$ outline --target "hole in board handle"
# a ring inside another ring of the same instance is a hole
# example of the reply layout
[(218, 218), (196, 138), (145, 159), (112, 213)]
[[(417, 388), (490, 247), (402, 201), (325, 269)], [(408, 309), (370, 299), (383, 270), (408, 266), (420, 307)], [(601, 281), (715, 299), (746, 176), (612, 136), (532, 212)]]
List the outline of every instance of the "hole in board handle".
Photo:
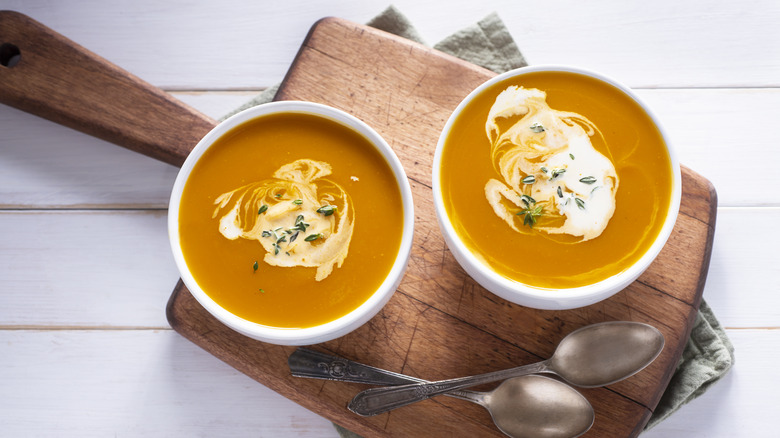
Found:
[(18, 64), (21, 58), (21, 53), (18, 47), (13, 44), (9, 43), (2, 43), (0, 46), (0, 65), (10, 68)]

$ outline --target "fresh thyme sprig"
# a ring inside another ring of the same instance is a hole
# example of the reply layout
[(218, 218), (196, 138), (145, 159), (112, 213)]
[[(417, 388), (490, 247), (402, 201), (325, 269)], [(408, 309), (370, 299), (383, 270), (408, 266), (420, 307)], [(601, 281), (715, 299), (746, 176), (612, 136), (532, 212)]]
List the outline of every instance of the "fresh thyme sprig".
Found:
[(541, 216), (543, 210), (542, 206), (538, 206), (534, 207), (529, 207), (516, 214), (524, 216), (523, 220), (523, 224), (528, 226), (532, 228), (537, 222), (537, 218)]
[(515, 214), (523, 216), (523, 224), (528, 226), (532, 228), (536, 223), (538, 217), (542, 215), (543, 207), (541, 206), (535, 206), (536, 202), (531, 196), (525, 195), (521, 195), (521, 201), (525, 204), (526, 208)]
[[(305, 233), (310, 224), (304, 221), (305, 218), (303, 214), (299, 214), (296, 218), (293, 227), (288, 228), (282, 227), (278, 227), (272, 230), (263, 230), (260, 237), (272, 237), (275, 241), (271, 244), (274, 249), (274, 255), (278, 255), (282, 250), (280, 243), (288, 243), (288, 246), (296, 240), (300, 233)], [(311, 241), (325, 237), (320, 233), (318, 233), (307, 236), (306, 241)], [(291, 254), (285, 250), (285, 254), (289, 255)]]

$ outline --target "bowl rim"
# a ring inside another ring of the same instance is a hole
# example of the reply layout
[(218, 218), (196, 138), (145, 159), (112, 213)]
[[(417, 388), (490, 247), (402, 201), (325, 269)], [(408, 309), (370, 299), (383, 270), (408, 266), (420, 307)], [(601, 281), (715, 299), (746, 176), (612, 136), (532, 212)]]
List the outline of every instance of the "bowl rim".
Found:
[[(567, 309), (589, 305), (609, 297), (626, 287), (644, 272), (658, 255), (668, 239), (677, 220), (681, 197), (681, 174), (679, 162), (669, 134), (652, 108), (626, 85), (609, 76), (585, 68), (555, 64), (541, 64), (511, 70), (491, 78), (470, 92), (452, 112), (440, 134), (434, 155), (432, 174), (432, 187), (435, 209), (440, 228), (451, 251), (463, 268), (489, 291), (515, 303), (543, 309)], [(443, 202), (440, 168), (444, 143), (456, 118), (471, 101), (489, 87), (501, 81), (531, 73), (548, 71), (580, 74), (608, 84), (622, 92), (639, 105), (652, 121), (665, 143), (672, 169), (672, 190), (667, 216), (661, 229), (652, 244), (638, 261), (619, 273), (593, 284), (569, 288), (544, 288), (532, 286), (504, 277), (491, 269), (468, 249), (453, 227)]]
[[(375, 315), (389, 300), (397, 288), (404, 274), (411, 252), (414, 227), (414, 208), (410, 184), (400, 160), (386, 141), (370, 126), (356, 117), (342, 110), (322, 104), (304, 101), (277, 101), (248, 108), (221, 122), (202, 138), (188, 156), (178, 173), (171, 192), (168, 213), (168, 233), (174, 260), (182, 280), (197, 301), (221, 322), (238, 332), (255, 339), (280, 345), (307, 345), (335, 339), (361, 326)], [(394, 175), (400, 192), (403, 211), (403, 228), (398, 252), (391, 268), (384, 280), (372, 295), (359, 306), (348, 313), (332, 321), (312, 327), (300, 328), (280, 328), (263, 325), (240, 317), (230, 312), (215, 301), (200, 287), (187, 266), (180, 243), (178, 216), (183, 190), (194, 166), (215, 141), (239, 125), (258, 118), (278, 113), (302, 113), (321, 117), (337, 123), (358, 133), (371, 143), (386, 161)]]

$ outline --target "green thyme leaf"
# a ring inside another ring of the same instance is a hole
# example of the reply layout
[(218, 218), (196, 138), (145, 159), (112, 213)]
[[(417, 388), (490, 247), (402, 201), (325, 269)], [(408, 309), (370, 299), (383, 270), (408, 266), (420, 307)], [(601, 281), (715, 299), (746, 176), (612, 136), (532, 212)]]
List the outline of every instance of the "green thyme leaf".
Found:
[(557, 189), (557, 193), (559, 197), (559, 198), (563, 198), (563, 196), (561, 186), (558, 186)]
[(295, 200), (291, 202), (296, 205), (301, 205), (303, 202), (303, 200), (299, 199), (295, 199)]
[(267, 231), (263, 231), (261, 234), (261, 237), (269, 237), (271, 236), (271, 232)]
[(310, 242), (318, 239), (322, 237), (322, 234), (318, 233), (314, 234), (313, 234), (306, 236), (304, 240), (308, 242)]
[(561, 175), (563, 175), (566, 171), (565, 167), (561, 169), (554, 169), (551, 173), (551, 179), (554, 179)]
[(329, 216), (333, 214), (337, 211), (337, 206), (329, 205), (325, 205), (316, 210), (317, 212), (322, 214), (325, 216)]
[(529, 128), (534, 132), (537, 133), (544, 132), (545, 130), (544, 126), (541, 124), (537, 122), (529, 126)]
[(542, 166), (541, 168), (540, 166), (540, 170), (544, 173), (546, 174), (548, 173), (548, 169), (546, 167)]
[(592, 184), (596, 182), (597, 181), (595, 177), (591, 176), (587, 176), (580, 179), (579, 181), (585, 184)]
[(259, 292), (264, 293), (265, 293), (265, 290), (261, 288), (260, 287)]
[(305, 232), (307, 227), (311, 225), (302, 221), (300, 222), (299, 222), (292, 228), (295, 230), (297, 230)]
[(569, 154), (570, 158), (573, 160), (575, 159), (574, 155), (570, 153)]
[(254, 261), (253, 267), (253, 271), (257, 271), (259, 266), (258, 267), (258, 262), (256, 261)]
[(535, 183), (535, 176), (533, 175), (529, 175), (522, 179), (522, 182), (525, 184), (531, 184)]
[(536, 203), (535, 199), (528, 195), (522, 195), (521, 197), (521, 201), (526, 204), (526, 206), (530, 207), (532, 205)]
[(523, 220), (523, 224), (527, 226), (532, 227), (536, 224), (538, 217), (542, 215), (542, 206), (539, 206), (532, 209), (530, 207), (521, 211), (516, 215), (522, 215), (524, 216)]
[(275, 198), (279, 199), (277, 198), (281, 198), (282, 194), (280, 193), (278, 193), (274, 195), (275, 197)]
[(274, 250), (274, 255), (278, 255), (278, 252), (279, 254), (281, 248), (280, 247), (277, 242), (273, 244)]
[(302, 222), (304, 218), (305, 217), (301, 214), (296, 217), (295, 224), (296, 226)]
[(575, 198), (575, 202), (576, 202), (578, 207), (583, 210), (585, 209), (585, 203), (582, 199), (578, 198)]
[(259, 214), (261, 214), (267, 211), (268, 209), (268, 205), (264, 204), (259, 208), (258, 213)]
[(297, 238), (300, 232), (301, 231), (295, 231), (294, 234), (291, 235), (290, 240), (289, 242), (291, 243), (295, 241)]

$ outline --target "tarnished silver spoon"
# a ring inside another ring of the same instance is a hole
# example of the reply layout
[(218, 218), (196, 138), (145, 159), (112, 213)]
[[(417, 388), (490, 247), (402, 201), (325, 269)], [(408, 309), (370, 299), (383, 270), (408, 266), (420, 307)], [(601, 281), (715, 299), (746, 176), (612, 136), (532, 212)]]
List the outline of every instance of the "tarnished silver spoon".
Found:
[[(489, 411), (497, 428), (507, 435), (513, 437), (568, 438), (580, 436), (589, 430), (593, 423), (595, 416), (592, 406), (580, 393), (562, 382), (538, 375), (528, 375), (509, 379), (490, 392), (479, 392), (464, 390), (456, 390), (445, 395), (474, 402), (483, 406)], [(304, 348), (299, 348), (287, 359), (293, 376), (382, 385), (395, 385), (409, 383), (426, 383), (424, 380), (388, 371)]]
[(424, 383), (408, 384), (400, 386), (368, 389), (356, 395), (348, 406), (350, 410), (364, 416), (374, 415), (455, 390), (535, 373), (548, 373), (555, 374), (574, 385), (582, 387), (597, 387), (611, 384), (631, 376), (645, 368), (661, 353), (664, 343), (663, 335), (651, 325), (634, 322), (606, 322), (586, 326), (572, 332), (562, 340), (551, 358), (534, 364), (474, 376)]

